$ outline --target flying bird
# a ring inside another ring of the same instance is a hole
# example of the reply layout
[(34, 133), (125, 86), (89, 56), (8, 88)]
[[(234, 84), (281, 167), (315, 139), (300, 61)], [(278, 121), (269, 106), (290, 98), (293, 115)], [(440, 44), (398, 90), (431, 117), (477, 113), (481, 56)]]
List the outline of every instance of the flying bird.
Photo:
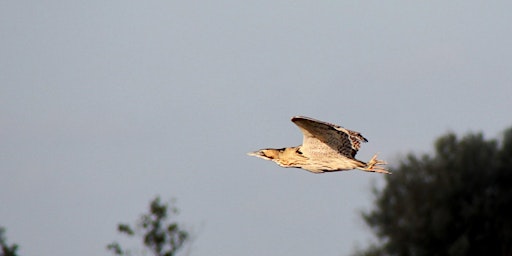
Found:
[(390, 174), (390, 172), (382, 166), (387, 162), (377, 159), (377, 153), (366, 163), (354, 158), (362, 143), (369, 141), (358, 132), (349, 130), (337, 125), (302, 116), (291, 117), (291, 121), (297, 125), (303, 134), (303, 144), (298, 146), (278, 149), (268, 148), (248, 153), (248, 155), (253, 156), (272, 161), (283, 167), (290, 168), (301, 168), (314, 173), (321, 173), (356, 169), (364, 171)]

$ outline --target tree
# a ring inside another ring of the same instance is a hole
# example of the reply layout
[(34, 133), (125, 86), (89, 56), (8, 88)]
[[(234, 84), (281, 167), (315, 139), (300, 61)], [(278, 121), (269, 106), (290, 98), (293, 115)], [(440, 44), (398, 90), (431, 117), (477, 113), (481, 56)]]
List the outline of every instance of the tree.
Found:
[(418, 156), (410, 154), (401, 161), (398, 167), (393, 169), (393, 174), (386, 176), (386, 186), (381, 189), (374, 188), (375, 205), (373, 210), (362, 213), (363, 218), (376, 234), (379, 239), (379, 244), (370, 246), (365, 250), (356, 252), (355, 255), (375, 256), (382, 255), (404, 256), (449, 255), (453, 256), (470, 255), (512, 255), (512, 128), (505, 131), (502, 141), (485, 140), (482, 134), (469, 134), (460, 138), (451, 132), (435, 141), (435, 154)]
[(9, 246), (7, 243), (7, 239), (4, 234), (5, 234), (5, 229), (2, 227), (0, 227), (0, 245), (1, 249), (0, 256), (17, 256), (17, 254), (16, 252), (18, 248), (18, 246), (19, 245), (15, 244)]
[[(133, 228), (127, 224), (118, 224), (118, 232), (131, 237), (138, 235), (142, 236), (144, 246), (156, 256), (174, 256), (179, 249), (189, 240), (189, 233), (180, 228), (177, 223), (173, 223), (168, 221), (169, 216), (178, 213), (177, 208), (166, 203), (162, 203), (158, 196), (150, 202), (150, 206), (149, 213), (142, 215), (140, 219)], [(130, 250), (123, 250), (117, 241), (107, 245), (107, 249), (114, 253), (116, 255), (131, 255)]]

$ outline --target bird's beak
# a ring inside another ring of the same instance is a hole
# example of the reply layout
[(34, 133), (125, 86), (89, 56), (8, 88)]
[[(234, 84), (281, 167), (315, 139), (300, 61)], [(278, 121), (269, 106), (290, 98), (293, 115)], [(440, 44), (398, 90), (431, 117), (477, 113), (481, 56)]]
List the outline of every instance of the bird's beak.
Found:
[(268, 157), (264, 152), (263, 150), (259, 150), (257, 151), (246, 153), (250, 156), (253, 156), (267, 160), (272, 160), (272, 158)]
[(263, 155), (261, 151), (253, 151), (255, 152), (250, 152), (246, 154), (250, 156), (261, 157)]
[(253, 156), (267, 160), (271, 160), (271, 158), (270, 158), (265, 154), (263, 150), (259, 150), (257, 151), (246, 153), (250, 156)]

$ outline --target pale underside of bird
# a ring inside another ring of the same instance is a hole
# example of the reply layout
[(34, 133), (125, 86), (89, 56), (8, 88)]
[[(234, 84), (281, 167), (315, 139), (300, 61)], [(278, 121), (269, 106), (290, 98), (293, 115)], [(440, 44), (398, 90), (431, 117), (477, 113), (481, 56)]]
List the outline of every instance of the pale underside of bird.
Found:
[(248, 155), (253, 156), (272, 161), (283, 167), (290, 168), (301, 168), (314, 173), (319, 173), (341, 171), (356, 169), (369, 172), (374, 172), (390, 174), (388, 170), (383, 167), (387, 162), (377, 159), (377, 153), (366, 163), (354, 158), (362, 143), (369, 141), (358, 132), (349, 130), (337, 125), (302, 116), (291, 117), (291, 121), (297, 125), (303, 134), (303, 144), (295, 147), (281, 148), (277, 149), (271, 148), (262, 149), (257, 151), (248, 153)]

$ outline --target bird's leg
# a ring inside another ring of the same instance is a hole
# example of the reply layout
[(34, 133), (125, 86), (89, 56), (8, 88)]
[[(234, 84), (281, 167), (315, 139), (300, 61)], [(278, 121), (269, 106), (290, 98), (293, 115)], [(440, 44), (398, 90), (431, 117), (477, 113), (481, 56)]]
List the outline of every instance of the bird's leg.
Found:
[(384, 165), (388, 163), (382, 160), (377, 159), (378, 154), (375, 154), (370, 160), (367, 164), (367, 167), (370, 168), (374, 167), (376, 165)]
[(365, 168), (359, 168), (362, 170), (370, 172), (376, 172), (380, 173), (391, 174), (388, 170), (380, 166), (382, 165), (386, 165), (387, 163), (387, 162), (380, 160), (377, 159), (377, 154), (376, 154), (369, 160)]

